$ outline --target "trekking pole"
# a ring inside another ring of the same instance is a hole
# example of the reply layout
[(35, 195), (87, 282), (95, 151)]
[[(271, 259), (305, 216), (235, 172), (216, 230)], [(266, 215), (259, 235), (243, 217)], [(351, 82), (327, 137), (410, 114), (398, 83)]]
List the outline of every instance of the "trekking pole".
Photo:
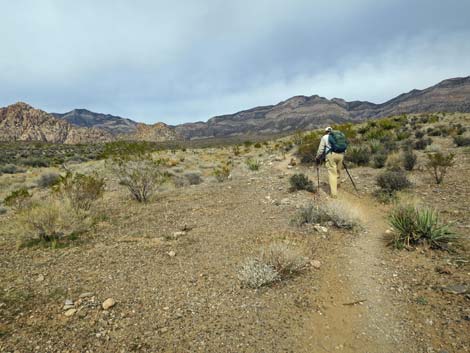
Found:
[(345, 163), (344, 162), (343, 160), (342, 164), (348, 175), (350, 180), (351, 180), (351, 181), (356, 192), (358, 192), (358, 190), (353, 180)]

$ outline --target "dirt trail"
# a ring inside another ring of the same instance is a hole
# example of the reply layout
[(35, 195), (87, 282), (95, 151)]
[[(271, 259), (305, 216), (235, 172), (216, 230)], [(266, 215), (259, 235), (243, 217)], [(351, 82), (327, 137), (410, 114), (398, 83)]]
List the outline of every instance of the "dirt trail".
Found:
[[(357, 235), (348, 239), (338, 239), (337, 244), (326, 257), (322, 267), (319, 291), (312, 294), (319, 305), (318, 314), (305, 324), (304, 352), (358, 352), (365, 353), (382, 352), (407, 352), (414, 351), (403, 340), (401, 321), (395, 312), (385, 276), (393, 275), (385, 271), (387, 256), (383, 236), (387, 226), (385, 213), (375, 201), (363, 195), (358, 196), (341, 189), (339, 197), (339, 201), (355, 212), (363, 228)], [(311, 180), (316, 180), (316, 172), (311, 169), (308, 173)], [(287, 164), (284, 160), (276, 167), (286, 170)], [(321, 200), (327, 200), (327, 196), (320, 190)], [(323, 170), (320, 175), (322, 180), (327, 178)], [(300, 172), (294, 168), (289, 173)]]

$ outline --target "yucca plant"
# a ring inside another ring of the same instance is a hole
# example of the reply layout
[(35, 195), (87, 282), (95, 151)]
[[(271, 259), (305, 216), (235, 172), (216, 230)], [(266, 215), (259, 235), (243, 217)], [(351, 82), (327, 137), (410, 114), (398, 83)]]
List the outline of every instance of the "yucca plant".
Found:
[(400, 249), (414, 245), (424, 244), (436, 249), (447, 249), (447, 244), (459, 236), (452, 231), (450, 227), (440, 221), (438, 214), (435, 210), (427, 209), (420, 209), (410, 206), (397, 206), (391, 213), (389, 217), (389, 221), (395, 232), (392, 242), (394, 247)]

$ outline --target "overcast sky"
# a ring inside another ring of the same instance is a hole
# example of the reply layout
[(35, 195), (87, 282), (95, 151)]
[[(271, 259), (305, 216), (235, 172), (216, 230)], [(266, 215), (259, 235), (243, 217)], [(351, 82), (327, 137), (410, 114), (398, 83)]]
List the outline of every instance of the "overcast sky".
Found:
[(295, 95), (320, 95), (328, 98), (339, 97), (348, 100), (367, 100), (380, 103), (414, 88), (425, 88), (447, 78), (470, 75), (470, 1), (466, 0), (244, 0), (188, 0), (184, 1), (134, 0), (0, 0), (0, 107), (21, 101), (50, 112), (64, 112), (77, 108), (118, 115), (149, 123), (161, 121), (171, 124), (208, 119), (215, 115), (230, 113), (260, 105), (274, 104)]

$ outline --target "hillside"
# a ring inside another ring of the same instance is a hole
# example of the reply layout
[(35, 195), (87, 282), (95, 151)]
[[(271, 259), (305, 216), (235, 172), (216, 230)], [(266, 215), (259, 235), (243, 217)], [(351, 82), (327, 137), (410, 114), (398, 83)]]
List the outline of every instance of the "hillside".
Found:
[(359, 101), (348, 102), (342, 99), (334, 98), (330, 100), (316, 95), (310, 97), (302, 96), (296, 96), (275, 105), (258, 107), (233, 114), (219, 116), (211, 118), (205, 123), (201, 122), (184, 124), (174, 127), (182, 136), (188, 139), (210, 137), (222, 137), (253, 132), (270, 134), (301, 129), (309, 129), (330, 124), (351, 121), (355, 122), (363, 120), (407, 113), (444, 112), (470, 112), (470, 76), (463, 78), (456, 78), (443, 81), (436, 85), (423, 90), (414, 90), (396, 97), (382, 104)]
[(20, 102), (4, 108), (0, 108), (0, 141), (38, 141), (56, 143), (75, 144), (101, 142), (112, 140), (112, 136), (104, 130), (93, 128), (82, 128), (74, 126), (65, 121), (58, 119), (43, 111), (32, 107), (25, 103)]
[(136, 127), (138, 123), (132, 120), (108, 114), (97, 113), (84, 109), (75, 109), (66, 113), (51, 113), (54, 117), (62, 119), (74, 125), (82, 127), (92, 127), (104, 130), (114, 135), (123, 134), (130, 134), (136, 132)]

